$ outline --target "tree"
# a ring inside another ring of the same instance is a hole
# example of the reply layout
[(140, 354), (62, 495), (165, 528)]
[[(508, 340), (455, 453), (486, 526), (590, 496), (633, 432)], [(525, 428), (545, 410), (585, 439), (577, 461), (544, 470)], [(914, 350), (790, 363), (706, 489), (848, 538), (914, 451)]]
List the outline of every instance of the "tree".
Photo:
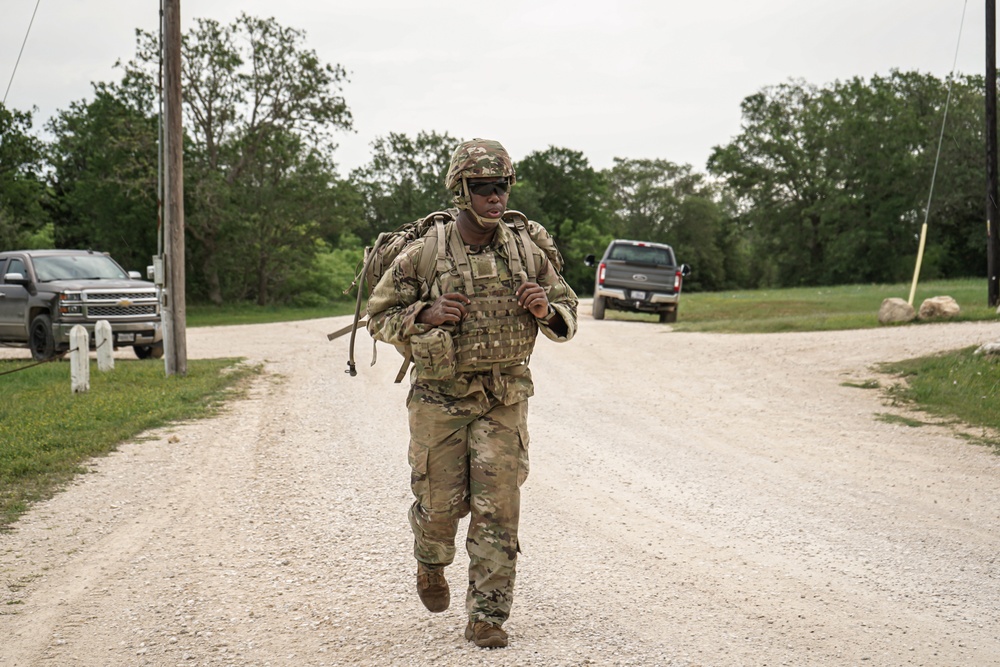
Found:
[[(794, 284), (796, 280), (815, 281), (813, 273), (822, 260), (824, 246), (820, 233), (819, 206), (827, 194), (822, 177), (825, 167), (825, 146), (813, 129), (824, 125), (815, 115), (810, 115), (817, 90), (801, 81), (769, 88), (746, 98), (741, 104), (744, 121), (742, 133), (728, 145), (714, 150), (709, 160), (709, 170), (725, 179), (728, 185), (739, 196), (741, 205), (740, 222), (754, 231), (755, 251), (761, 262), (769, 262), (777, 268), (776, 280), (782, 284)], [(766, 276), (764, 268), (758, 268), (758, 275)]]
[(30, 133), (33, 118), (30, 113), (9, 109), (0, 103), (0, 247), (37, 247), (51, 244), (51, 228), (48, 216), (42, 205), (47, 197), (43, 178), (44, 150), (42, 142)]
[(926, 208), (947, 96), (947, 85), (927, 74), (893, 71), (890, 75), (836, 82), (822, 89), (796, 81), (767, 88), (743, 100), (743, 130), (730, 144), (714, 148), (708, 170), (722, 178), (738, 202), (738, 220), (750, 233), (754, 274), (763, 285), (833, 284), (852, 282), (898, 282), (912, 275), (920, 227), (926, 215), (933, 214), (924, 275), (967, 275), (976, 254), (970, 230), (982, 231), (976, 170), (980, 164), (982, 81), (963, 77), (956, 80), (931, 211)]
[(266, 305), (273, 300), (287, 302), (295, 295), (286, 289), (293, 276), (311, 263), (317, 251), (316, 240), (323, 236), (323, 220), (329, 221), (328, 211), (337, 207), (335, 190), (330, 187), (329, 178), (332, 168), (316, 150), (303, 154), (299, 138), (294, 135), (276, 136), (261, 153), (267, 155), (267, 160), (255, 160), (251, 171), (240, 181), (241, 189), (235, 193), (246, 213), (238, 223), (245, 226), (245, 233), (238, 236), (249, 245), (241, 255), (251, 260), (242, 272), (235, 274), (246, 276), (237, 294), (244, 298), (254, 296), (259, 305)]
[[(342, 67), (322, 63), (314, 51), (304, 47), (305, 33), (279, 25), (274, 19), (259, 19), (243, 14), (228, 26), (203, 18), (182, 39), (182, 83), (186, 133), (185, 162), (185, 226), (196, 246), (189, 254), (197, 264), (203, 295), (216, 304), (228, 297), (268, 300), (276, 275), (270, 253), (261, 254), (259, 227), (264, 216), (268, 216), (266, 237), (291, 242), (314, 222), (317, 229), (329, 229), (337, 218), (329, 207), (320, 212), (301, 194), (301, 185), (280, 184), (281, 179), (303, 179), (317, 188), (317, 200), (332, 206), (328, 195), (339, 190), (333, 166), (334, 133), (351, 129), (352, 118), (341, 92), (347, 74)], [(153, 35), (139, 31), (137, 56), (128, 69), (148, 76), (158, 58), (158, 43)], [(255, 273), (254, 288), (238, 277), (250, 269)], [(247, 204), (262, 205), (261, 197), (268, 197), (266, 209), (248, 209)], [(299, 244), (300, 251), (309, 256), (315, 244)], [(272, 185), (263, 193), (254, 190), (263, 184)]]
[(127, 76), (118, 84), (94, 84), (95, 98), (92, 102), (79, 101), (71, 103), (69, 110), (59, 112), (50, 122), (48, 127), (54, 138), (49, 147), (49, 157), (52, 168), (50, 179), (54, 195), (55, 241), (61, 247), (93, 248), (108, 252), (127, 268), (136, 270), (147, 265), (157, 249), (157, 121), (154, 109), (153, 91), (144, 80)]
[(364, 203), (366, 228), (362, 233), (372, 242), (380, 232), (394, 229), (402, 224), (452, 206), (451, 197), (445, 186), (445, 179), (454, 149), (461, 142), (446, 133), (421, 132), (414, 138), (398, 133), (391, 133), (372, 142), (372, 158), (368, 164), (351, 172), (351, 179), (361, 193)]
[[(893, 72), (889, 77), (875, 76), (868, 81), (858, 78), (834, 84), (820, 93), (818, 102), (828, 108), (829, 125), (826, 141), (830, 147), (827, 174), (830, 192), (820, 212), (827, 251), (817, 278), (822, 284), (903, 280), (912, 275), (920, 226), (925, 218), (928, 194), (947, 92), (942, 82), (926, 74)], [(953, 165), (942, 164), (941, 174), (953, 171)], [(928, 268), (936, 273), (937, 261), (929, 261)], [(937, 196), (951, 196), (938, 189)], [(952, 172), (946, 180), (955, 183)]]
[(985, 172), (984, 162), (985, 148), (985, 82), (983, 76), (961, 76), (954, 81), (951, 103), (944, 129), (940, 160), (928, 217), (928, 243), (940, 261), (925, 260), (924, 276), (958, 277), (987, 275), (986, 244), (987, 246), (984, 206)]
[(706, 182), (704, 176), (693, 171), (690, 165), (678, 165), (665, 160), (635, 160), (616, 158), (608, 176), (616, 209), (615, 236), (637, 240), (666, 243), (672, 245), (679, 260), (693, 267), (692, 275), (686, 282), (686, 287), (696, 289), (719, 289), (726, 284), (724, 247), (731, 247), (721, 242), (725, 232), (723, 211), (713, 187)]
[(547, 150), (530, 153), (516, 165), (517, 182), (511, 196), (512, 206), (543, 225), (555, 239), (566, 262), (564, 277), (575, 290), (589, 293), (593, 286), (593, 270), (584, 264), (584, 257), (589, 254), (600, 254), (612, 238), (608, 183), (603, 173), (593, 169), (583, 153), (569, 149), (550, 146)]

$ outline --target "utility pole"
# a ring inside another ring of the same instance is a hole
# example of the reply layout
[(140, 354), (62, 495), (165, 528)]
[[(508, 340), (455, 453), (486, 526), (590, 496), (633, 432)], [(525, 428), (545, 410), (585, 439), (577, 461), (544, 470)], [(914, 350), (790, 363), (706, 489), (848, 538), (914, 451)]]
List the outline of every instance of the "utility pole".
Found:
[(162, 291), (163, 331), (166, 375), (187, 375), (186, 329), (184, 219), (183, 196), (183, 167), (181, 73), (181, 37), (180, 0), (163, 0), (165, 104), (164, 199), (164, 247), (163, 270), (164, 286)]
[(995, 307), (1000, 305), (1000, 281), (997, 276), (1000, 271), (1000, 231), (998, 223), (998, 174), (996, 98), (997, 90), (996, 65), (996, 0), (986, 0), (986, 138), (987, 180), (988, 276), (988, 306)]

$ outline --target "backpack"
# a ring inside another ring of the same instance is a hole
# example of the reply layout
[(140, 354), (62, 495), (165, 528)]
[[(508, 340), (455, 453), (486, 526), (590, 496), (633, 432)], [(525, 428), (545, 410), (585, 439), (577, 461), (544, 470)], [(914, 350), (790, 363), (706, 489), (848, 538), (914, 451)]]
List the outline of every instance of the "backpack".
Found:
[[(350, 332), (348, 368), (345, 372), (353, 376), (357, 375), (354, 357), (356, 330), (367, 322), (360, 317), (362, 297), (366, 284), (368, 296), (402, 250), (416, 240), (423, 238), (424, 244), (417, 266), (417, 272), (429, 285), (446, 267), (446, 245), (445, 224), (457, 218), (457, 208), (432, 213), (424, 218), (403, 225), (391, 232), (381, 232), (372, 246), (366, 248), (360, 269), (345, 294), (357, 285), (356, 307), (352, 323), (328, 335), (328, 341)], [(506, 210), (502, 220), (522, 241), (522, 246), (512, 243), (518, 252), (509, 252), (513, 264), (521, 265), (511, 267), (513, 272), (522, 271), (527, 280), (534, 282), (537, 276), (532, 246), (541, 249), (558, 272), (562, 271), (563, 259), (553, 239), (541, 225), (529, 220), (520, 211)], [(404, 357), (404, 362), (394, 381), (400, 383), (411, 361), (409, 351), (399, 350)], [(377, 359), (373, 348), (372, 366)]]

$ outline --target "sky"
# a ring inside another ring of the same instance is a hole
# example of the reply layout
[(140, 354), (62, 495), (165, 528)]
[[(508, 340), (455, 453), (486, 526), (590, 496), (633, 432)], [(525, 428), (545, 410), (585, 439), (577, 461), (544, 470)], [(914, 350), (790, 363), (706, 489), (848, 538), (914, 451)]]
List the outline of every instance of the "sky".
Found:
[[(821, 86), (849, 78), (888, 74), (892, 69), (925, 71), (944, 79), (949, 73), (982, 74), (985, 70), (985, 4), (954, 0), (717, 0), (711, 2), (664, 0), (510, 0), (496, 3), (425, 0), (284, 0), (180, 0), (183, 31), (193, 27), (195, 18), (210, 18), (228, 25), (242, 12), (305, 31), (305, 45), (325, 62), (343, 66), (349, 74), (342, 93), (354, 118), (354, 132), (339, 134), (335, 159), (342, 175), (369, 162), (371, 142), (390, 133), (439, 132), (460, 139), (483, 137), (501, 141), (515, 160), (552, 146), (581, 152), (596, 170), (613, 166), (614, 157), (664, 159), (702, 171), (714, 147), (726, 144), (741, 131), (740, 101), (763, 88), (796, 79)], [(0, 87), (10, 108), (34, 112), (35, 129), (41, 134), (46, 120), (75, 101), (93, 99), (92, 82), (121, 80), (114, 63), (134, 58), (136, 28), (157, 32), (160, 0), (0, 0)]]

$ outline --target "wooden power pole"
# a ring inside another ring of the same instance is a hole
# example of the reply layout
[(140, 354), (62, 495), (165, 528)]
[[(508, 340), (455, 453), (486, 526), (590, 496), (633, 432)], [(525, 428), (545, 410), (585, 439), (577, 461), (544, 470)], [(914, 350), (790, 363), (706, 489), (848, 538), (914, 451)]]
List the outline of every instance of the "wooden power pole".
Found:
[(181, 79), (181, 35), (180, 0), (163, 0), (165, 104), (164, 159), (164, 242), (163, 331), (166, 375), (186, 375), (187, 367), (186, 336), (185, 266), (183, 187), (183, 161)]
[(995, 308), (1000, 302), (1000, 282), (997, 277), (1000, 270), (1000, 231), (998, 223), (998, 174), (996, 97), (997, 91), (996, 64), (996, 0), (986, 0), (986, 118), (987, 186), (988, 267), (988, 305)]

